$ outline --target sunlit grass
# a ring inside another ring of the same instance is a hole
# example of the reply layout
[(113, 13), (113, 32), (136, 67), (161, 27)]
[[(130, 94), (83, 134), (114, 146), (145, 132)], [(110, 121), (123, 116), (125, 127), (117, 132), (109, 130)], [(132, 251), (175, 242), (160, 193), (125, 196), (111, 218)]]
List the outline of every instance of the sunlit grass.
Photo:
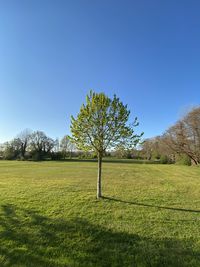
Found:
[(170, 165), (158, 165), (123, 163), (103, 163), (103, 191), (104, 199), (96, 201), (96, 183), (97, 167), (95, 162), (16, 162), (0, 161), (0, 266), (34, 266), (38, 267), (43, 266), (61, 267), (68, 266), (94, 267), (109, 266), (200, 266), (200, 168)]

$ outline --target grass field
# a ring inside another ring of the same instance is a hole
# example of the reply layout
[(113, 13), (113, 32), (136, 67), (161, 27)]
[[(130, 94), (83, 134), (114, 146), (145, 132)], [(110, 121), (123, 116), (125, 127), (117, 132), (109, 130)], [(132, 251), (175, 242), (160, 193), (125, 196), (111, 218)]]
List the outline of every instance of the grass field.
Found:
[(174, 266), (187, 267), (200, 266), (200, 168), (170, 165), (114, 163), (104, 163), (103, 170), (103, 189), (104, 199), (99, 201), (95, 199), (96, 195), (96, 162), (16, 162), (0, 161), (0, 266), (52, 267), (77, 266), (85, 267), (122, 266)]

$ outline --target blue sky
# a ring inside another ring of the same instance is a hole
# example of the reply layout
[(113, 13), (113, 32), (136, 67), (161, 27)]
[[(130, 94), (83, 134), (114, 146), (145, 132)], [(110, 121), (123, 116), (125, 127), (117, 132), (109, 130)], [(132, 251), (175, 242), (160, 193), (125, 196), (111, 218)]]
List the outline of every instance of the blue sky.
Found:
[(89, 90), (102, 91), (111, 96), (115, 93), (128, 105), (132, 113), (132, 118), (138, 116), (140, 123), (139, 131), (144, 131), (147, 138), (162, 133), (191, 107), (200, 104), (200, 0), (170, 0), (166, 1), (160, 0), (75, 0), (0, 0), (0, 142), (8, 140), (25, 128), (44, 131), (51, 137), (60, 137), (69, 133), (70, 115), (76, 115)]

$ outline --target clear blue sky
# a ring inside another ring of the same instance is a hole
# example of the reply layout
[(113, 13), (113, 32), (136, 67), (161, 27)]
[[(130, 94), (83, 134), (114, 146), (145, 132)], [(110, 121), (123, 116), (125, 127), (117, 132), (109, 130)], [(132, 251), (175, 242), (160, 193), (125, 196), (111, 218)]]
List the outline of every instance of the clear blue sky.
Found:
[(160, 134), (169, 126), (175, 122), (189, 107), (200, 103), (200, 1), (196, 0), (150, 0), (53, 0), (0, 0), (0, 142), (8, 140), (25, 128), (44, 130), (50, 137), (61, 137), (69, 132), (70, 114), (76, 115), (89, 90), (102, 91), (111, 96), (115, 93), (128, 105), (132, 112), (133, 117), (138, 115), (140, 123), (140, 130), (145, 131), (145, 138)]

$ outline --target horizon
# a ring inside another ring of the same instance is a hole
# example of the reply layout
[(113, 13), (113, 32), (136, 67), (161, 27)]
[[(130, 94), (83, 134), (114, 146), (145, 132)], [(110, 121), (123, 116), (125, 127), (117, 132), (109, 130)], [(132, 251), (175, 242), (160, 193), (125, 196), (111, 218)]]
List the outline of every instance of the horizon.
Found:
[(133, 1), (93, 1), (89, 0), (83, 1), (27, 1), (2, 0), (0, 6), (0, 143), (9, 141), (26, 128), (43, 131), (52, 138), (61, 138), (65, 135), (70, 133), (70, 115), (76, 116), (90, 89), (99, 92), (103, 92), (111, 98), (115, 93), (120, 99), (131, 111), (131, 120), (138, 116), (140, 126), (136, 128), (136, 132), (144, 132), (144, 138), (150, 138), (161, 134), (193, 107), (199, 106), (200, 90), (200, 79), (199, 75), (200, 63), (200, 34), (199, 30), (200, 24), (199, 16), (200, 4), (196, 1), (170, 1), (164, 2), (156, 0), (152, 1), (143, 0), (139, 2)]

